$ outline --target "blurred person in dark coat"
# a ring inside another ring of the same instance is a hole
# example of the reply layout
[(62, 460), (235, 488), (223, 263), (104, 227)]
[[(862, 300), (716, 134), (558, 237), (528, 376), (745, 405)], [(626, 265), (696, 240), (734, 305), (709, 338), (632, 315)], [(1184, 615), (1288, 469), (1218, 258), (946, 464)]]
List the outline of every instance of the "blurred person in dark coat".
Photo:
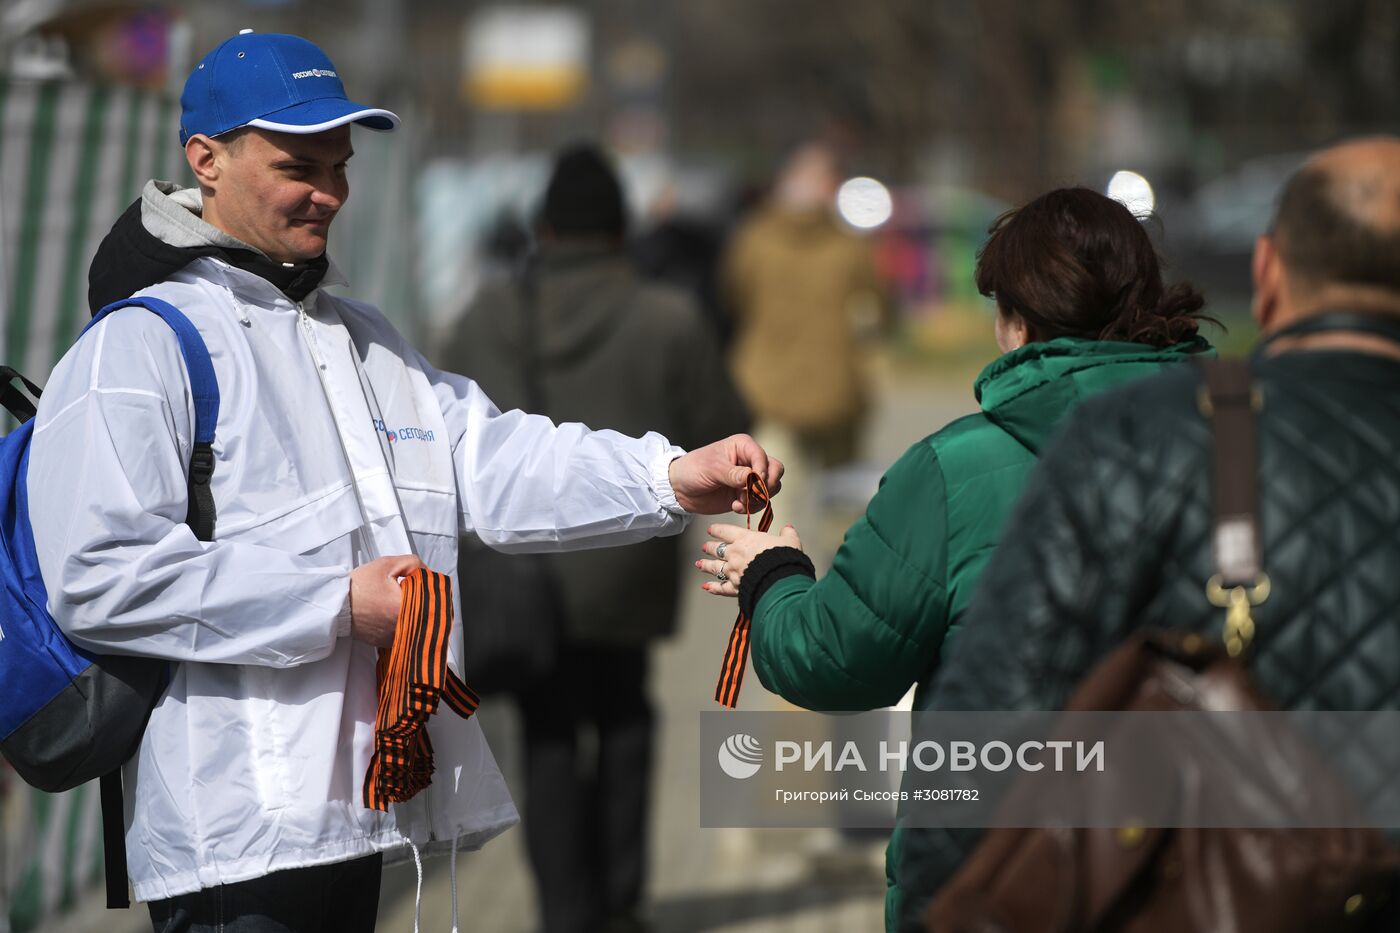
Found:
[(688, 210), (683, 207), (673, 186), (668, 186), (651, 209), (649, 222), (640, 234), (632, 238), (630, 253), (639, 272), (648, 279), (670, 284), (685, 291), (694, 297), (707, 325), (712, 328), (721, 347), (726, 349), (732, 337), (733, 320), (722, 307), (718, 280), (724, 241), (724, 225), (694, 210)]
[[(1272, 584), (1267, 598), (1256, 607), (1249, 668), (1267, 695), (1285, 709), (1369, 711), (1400, 709), (1400, 418), (1400, 139), (1389, 137), (1347, 142), (1316, 155), (1285, 186), (1272, 228), (1257, 241), (1253, 259), (1254, 315), (1266, 343), (1252, 365), (1258, 404), (1258, 510), (1263, 569)], [(1140, 627), (1191, 629), (1219, 638), (1225, 613), (1206, 597), (1212, 559), (1211, 427), (1197, 407), (1202, 375), (1193, 367), (1178, 368), (1083, 403), (1040, 461), (985, 573), (959, 638), (952, 641), (935, 678), (931, 708), (942, 710), (1059, 709), (1093, 665)], [(924, 876), (908, 880), (927, 898), (949, 879), (974, 842), (975, 832), (926, 830), (905, 842), (918, 848)], [(1400, 929), (1398, 917), (1366, 929)]]
[[(520, 281), (489, 286), (468, 311), (442, 356), (445, 364), (471, 373), (503, 410), (526, 405), (557, 420), (635, 434), (655, 429), (685, 448), (745, 429), (748, 415), (726, 375), (716, 341), (686, 293), (639, 279), (625, 251), (626, 213), (621, 186), (605, 155), (587, 145), (567, 149), (557, 158), (538, 219), (539, 250)], [(679, 537), (635, 546), (547, 557), (563, 603), (564, 639), (549, 688), (519, 695), (525, 738), (525, 828), (546, 933), (645, 929), (638, 916), (645, 874), (647, 820), (654, 728), (647, 688), (649, 644), (675, 629), (680, 564)], [(580, 753), (589, 733), (596, 737), (596, 755)], [(535, 378), (527, 378), (522, 359), (533, 358)]]

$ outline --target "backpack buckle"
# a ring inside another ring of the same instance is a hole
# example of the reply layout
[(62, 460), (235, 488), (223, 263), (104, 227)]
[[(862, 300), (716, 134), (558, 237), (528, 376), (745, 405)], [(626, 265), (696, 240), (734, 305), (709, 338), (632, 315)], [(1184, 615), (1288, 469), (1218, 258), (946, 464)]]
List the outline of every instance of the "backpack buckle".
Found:
[(189, 473), (191, 483), (202, 485), (208, 485), (214, 471), (215, 461), (211, 442), (197, 442), (192, 450)]

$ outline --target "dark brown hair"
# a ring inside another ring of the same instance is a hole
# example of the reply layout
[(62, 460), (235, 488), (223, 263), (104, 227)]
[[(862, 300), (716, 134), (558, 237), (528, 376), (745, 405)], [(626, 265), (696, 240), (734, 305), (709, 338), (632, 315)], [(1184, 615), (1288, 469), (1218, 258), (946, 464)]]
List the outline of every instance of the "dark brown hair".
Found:
[(978, 253), (976, 283), (981, 295), (994, 298), (1002, 312), (1016, 312), (1026, 321), (1032, 340), (1041, 341), (1063, 336), (1144, 343), (1162, 348), (1192, 338), (1197, 333), (1204, 297), (1186, 282), (1164, 287), (1158, 254), (1142, 224), (1120, 203), (1085, 187), (1056, 189), (1002, 215), (989, 227), (990, 238)]

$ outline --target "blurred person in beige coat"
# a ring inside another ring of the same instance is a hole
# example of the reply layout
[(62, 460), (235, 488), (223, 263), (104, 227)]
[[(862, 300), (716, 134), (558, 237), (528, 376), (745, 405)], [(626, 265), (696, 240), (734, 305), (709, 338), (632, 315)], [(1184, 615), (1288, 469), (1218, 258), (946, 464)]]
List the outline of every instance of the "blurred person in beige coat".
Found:
[(886, 299), (877, 277), (870, 244), (844, 224), (835, 211), (835, 194), (843, 176), (833, 150), (817, 143), (799, 147), (782, 169), (771, 196), (735, 233), (722, 270), (725, 297), (736, 324), (730, 360), (735, 380), (757, 422), (754, 434), (788, 464), (782, 520), (806, 528), (817, 527), (817, 481), (824, 470), (850, 463), (858, 456), (861, 428), (871, 395), (863, 368), (862, 333), (872, 331), (886, 319)]

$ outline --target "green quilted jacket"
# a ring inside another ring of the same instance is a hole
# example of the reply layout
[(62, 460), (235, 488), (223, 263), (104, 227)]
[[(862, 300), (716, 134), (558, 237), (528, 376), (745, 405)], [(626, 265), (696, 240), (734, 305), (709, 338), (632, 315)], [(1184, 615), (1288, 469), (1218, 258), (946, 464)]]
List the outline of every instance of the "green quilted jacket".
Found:
[[(915, 709), (928, 709), (928, 680), (977, 583), (1038, 454), (1059, 423), (1082, 399), (1210, 350), (1203, 339), (1163, 349), (1138, 344), (1061, 338), (1025, 346), (992, 362), (976, 379), (975, 389), (982, 411), (957, 420), (911, 447), (887, 472), (865, 515), (850, 528), (828, 574), (818, 581), (802, 574), (777, 580), (757, 601), (752, 630), (752, 665), (764, 686), (793, 703), (813, 710), (852, 711), (892, 706), (916, 683)], [(908, 928), (918, 920), (905, 905), (904, 831), (897, 827), (887, 853), (886, 925), (889, 930)]]

